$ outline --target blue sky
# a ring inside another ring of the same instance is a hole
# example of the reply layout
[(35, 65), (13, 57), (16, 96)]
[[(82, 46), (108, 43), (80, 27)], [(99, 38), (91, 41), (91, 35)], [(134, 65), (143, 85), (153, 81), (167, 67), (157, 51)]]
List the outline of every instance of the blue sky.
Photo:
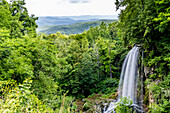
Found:
[(26, 6), (29, 12), (29, 14), (34, 14), (37, 16), (70, 16), (87, 15), (116, 15), (120, 12), (118, 10), (116, 13), (115, 3), (114, 5), (115, 0), (25, 0), (26, 2)]

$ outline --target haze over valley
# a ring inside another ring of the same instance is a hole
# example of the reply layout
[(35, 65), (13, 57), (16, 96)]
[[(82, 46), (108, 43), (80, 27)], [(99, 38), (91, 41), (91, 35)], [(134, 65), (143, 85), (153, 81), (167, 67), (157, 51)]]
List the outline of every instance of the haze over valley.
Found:
[(85, 30), (87, 30), (92, 26), (94, 27), (100, 25), (101, 23), (102, 22), (111, 23), (117, 20), (118, 18), (118, 16), (116, 15), (82, 15), (80, 16), (40, 16), (38, 20), (36, 22), (38, 26), (37, 31), (38, 33), (53, 34), (51, 33), (61, 32), (63, 34), (76, 34), (81, 33)]

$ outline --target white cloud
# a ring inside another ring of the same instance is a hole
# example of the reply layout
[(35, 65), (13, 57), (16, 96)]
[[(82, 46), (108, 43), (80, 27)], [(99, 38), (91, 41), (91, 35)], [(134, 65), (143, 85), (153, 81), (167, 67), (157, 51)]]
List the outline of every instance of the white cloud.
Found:
[(88, 3), (92, 0), (82, 0), (83, 3)]
[(64, 16), (81, 15), (116, 15), (120, 12), (116, 12), (116, 10), (114, 2), (116, 0), (26, 0), (26, 7), (28, 8), (29, 14), (34, 14), (37, 16)]
[(70, 3), (79, 3), (81, 1), (79, 0), (70, 0)]

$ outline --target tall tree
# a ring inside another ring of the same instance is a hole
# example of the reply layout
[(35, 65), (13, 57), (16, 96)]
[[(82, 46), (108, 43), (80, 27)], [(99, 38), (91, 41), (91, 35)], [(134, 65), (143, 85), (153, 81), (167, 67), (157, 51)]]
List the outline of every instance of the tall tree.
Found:
[(20, 14), (19, 21), (23, 22), (22, 24), (24, 28), (22, 30), (21, 28), (21, 33), (22, 31), (23, 35), (28, 34), (28, 35), (33, 34), (34, 37), (36, 34), (36, 28), (38, 27), (36, 23), (34, 22), (39, 19), (36, 17), (34, 17), (33, 13), (30, 17), (29, 15), (26, 7), (24, 7), (25, 3), (26, 5), (25, 0), (21, 0), (19, 1), (12, 1), (12, 5), (11, 9), (12, 9), (11, 11), (13, 15), (13, 16), (17, 15), (18, 12)]

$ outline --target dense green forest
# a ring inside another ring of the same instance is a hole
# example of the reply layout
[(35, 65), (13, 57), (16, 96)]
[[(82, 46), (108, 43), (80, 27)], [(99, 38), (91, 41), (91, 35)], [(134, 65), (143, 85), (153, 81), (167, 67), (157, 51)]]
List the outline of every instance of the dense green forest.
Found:
[[(156, 113), (167, 113), (170, 108), (169, 92), (170, 74), (170, 0), (116, 0), (117, 9), (121, 9), (122, 6), (126, 8), (120, 12), (119, 21), (107, 24), (103, 22), (98, 26), (92, 27), (88, 30), (80, 34), (63, 35), (59, 32), (48, 35), (43, 34), (39, 35), (36, 32), (37, 25), (35, 21), (39, 19), (33, 15), (29, 16), (24, 0), (17, 1), (13, 0), (9, 3), (5, 0), (0, 0), (0, 112), (4, 113), (7, 112), (29, 112), (33, 113), (38, 112), (48, 112), (63, 113), (80, 112), (85, 111), (89, 113), (95, 112), (96, 110), (93, 104), (95, 104), (96, 100), (109, 99), (116, 98), (118, 84), (123, 61), (128, 51), (133, 47), (135, 43), (142, 45), (144, 53), (144, 100), (145, 112)], [(116, 109), (116, 112), (128, 112), (131, 110), (126, 105), (121, 103)], [(81, 99), (84, 99), (82, 106), (79, 107)]]
[(59, 33), (69, 35), (74, 34), (79, 34), (85, 31), (86, 29), (86, 31), (90, 29), (90, 27), (94, 26), (92, 27), (98, 26), (103, 22), (105, 22), (107, 24), (111, 23), (117, 20), (109, 20), (103, 19), (101, 20), (86, 22), (78, 22), (73, 24), (67, 25), (55, 25), (51, 26), (47, 25), (41, 26), (38, 27), (38, 32), (46, 34), (53, 34), (57, 32), (61, 32)]

